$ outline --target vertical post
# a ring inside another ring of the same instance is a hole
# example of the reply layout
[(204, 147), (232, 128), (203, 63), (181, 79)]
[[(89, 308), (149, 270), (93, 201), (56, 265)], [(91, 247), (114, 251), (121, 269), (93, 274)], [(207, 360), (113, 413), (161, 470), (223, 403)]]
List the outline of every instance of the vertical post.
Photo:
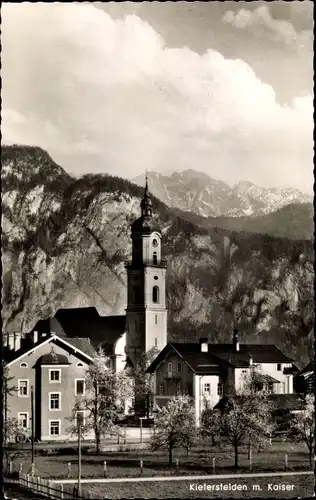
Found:
[(140, 443), (144, 442), (143, 441), (142, 428), (142, 417), (140, 417)]
[(19, 468), (19, 472), (22, 473), (23, 471), (23, 464), (21, 461)]
[(126, 444), (126, 423), (124, 426), (124, 444)]
[(30, 481), (29, 480), (29, 475), (28, 473), (26, 479), (27, 479), (26, 483), (27, 481), (27, 488), (29, 488)]
[(78, 431), (78, 496), (80, 496), (81, 486), (81, 436), (82, 426), (81, 428), (82, 422), (82, 413), (80, 412), (77, 413)]
[(40, 477), (37, 477), (37, 488), (36, 486), (37, 492), (39, 492), (40, 481)]
[(269, 437), (269, 445), (272, 445), (272, 435), (270, 432)]
[(143, 460), (140, 460), (140, 473), (142, 476), (143, 472)]
[(32, 478), (35, 474), (35, 466), (34, 461), (31, 465), (31, 472)]
[(9, 473), (11, 476), (12, 472), (12, 461), (10, 461), (9, 464)]
[(63, 484), (60, 484), (60, 496), (61, 500), (63, 500), (64, 496), (63, 491)]
[(289, 455), (285, 454), (285, 468), (287, 471), (288, 467), (288, 456)]
[(216, 461), (215, 457), (213, 457), (212, 462), (213, 474), (215, 474)]
[(252, 448), (250, 444), (249, 453), (249, 468), (251, 472), (252, 469)]
[(34, 421), (34, 392), (33, 385), (31, 385), (31, 429), (32, 437), (31, 435), (32, 443), (32, 459), (31, 461), (33, 465), (35, 461), (34, 444)]
[(71, 476), (71, 462), (68, 462), (68, 466), (67, 464), (68, 469), (67, 474), (67, 478), (70, 478)]
[(8, 395), (8, 382), (7, 377), (4, 373), (4, 425), (4, 444), (7, 444), (8, 434), (7, 424), (8, 418), (8, 401), (7, 403)]
[(177, 457), (176, 462), (176, 471), (179, 467), (179, 460)]
[(107, 476), (107, 464), (105, 460), (104, 463), (104, 467), (103, 465), (104, 474), (105, 479)]

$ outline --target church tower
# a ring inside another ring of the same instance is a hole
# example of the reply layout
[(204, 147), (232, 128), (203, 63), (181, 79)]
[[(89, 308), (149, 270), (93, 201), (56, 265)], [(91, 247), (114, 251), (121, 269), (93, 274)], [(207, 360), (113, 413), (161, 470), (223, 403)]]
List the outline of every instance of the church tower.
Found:
[(141, 210), (141, 216), (132, 225), (131, 231), (132, 247), (132, 260), (126, 264), (128, 283), (128, 291), (126, 315), (126, 353), (132, 364), (136, 364), (141, 355), (156, 347), (160, 351), (164, 348), (167, 342), (166, 275), (166, 263), (161, 257), (161, 244), (162, 238), (160, 229), (153, 218), (152, 211), (153, 207), (148, 188), (147, 175), (144, 196), (140, 204)]

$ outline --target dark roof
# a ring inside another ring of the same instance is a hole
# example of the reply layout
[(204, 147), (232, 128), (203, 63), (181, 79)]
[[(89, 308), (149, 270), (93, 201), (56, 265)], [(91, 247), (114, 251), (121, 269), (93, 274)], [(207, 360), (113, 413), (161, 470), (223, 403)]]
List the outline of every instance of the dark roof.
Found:
[[(55, 317), (40, 321), (36, 325), (32, 331), (45, 332), (53, 332), (68, 341), (72, 338), (85, 338), (89, 339), (92, 346), (96, 349), (101, 346), (107, 354), (111, 354), (115, 344), (125, 331), (126, 323), (126, 315), (106, 316), (100, 316), (95, 307), (88, 307), (84, 308), (78, 308), (60, 309), (56, 312)], [(86, 345), (84, 352), (86, 352), (86, 348), (91, 349)]]
[(44, 342), (49, 338), (52, 336), (49, 334), (45, 337), (40, 337), (38, 341), (34, 344), (30, 337), (27, 336), (21, 340), (21, 347), (20, 349), (16, 351), (7, 349), (8, 348), (3, 348), (3, 355), (5, 363), (8, 363), (25, 354), (34, 348), (38, 346)]
[[(249, 355), (251, 354), (253, 359), (253, 363), (289, 363), (293, 361), (286, 356), (273, 344), (264, 345), (258, 344), (240, 344), (239, 351), (235, 352), (232, 344), (208, 344), (208, 352), (201, 352), (201, 343), (168, 343), (166, 347), (160, 353), (147, 370), (149, 372), (153, 372), (159, 364), (169, 352), (172, 349), (179, 354), (196, 373), (218, 373), (220, 368), (224, 366), (245, 367), (249, 367)], [(207, 368), (206, 364), (213, 365)]]
[(300, 375), (304, 375), (305, 373), (314, 372), (315, 368), (315, 364), (314, 360), (312, 360), (297, 374)]
[(53, 352), (52, 352), (45, 354), (38, 359), (37, 363), (41, 365), (46, 364), (53, 365), (55, 364), (68, 365), (70, 364), (68, 358), (64, 355)]
[[(305, 397), (301, 394), (292, 393), (294, 394), (272, 394), (268, 396), (268, 399), (273, 402), (274, 409), (277, 410), (290, 410), (288, 411), (303, 410), (305, 402), (304, 398)], [(214, 407), (214, 409), (224, 410), (226, 404), (229, 400), (228, 396), (224, 396)]]
[(85, 338), (75, 337), (76, 338), (71, 338), (63, 339), (73, 346), (78, 349), (92, 358), (97, 354), (96, 350), (92, 345), (89, 338)]
[[(147, 370), (148, 374), (154, 372), (156, 368), (166, 357), (172, 351), (178, 354), (194, 372), (202, 374), (202, 373), (213, 374), (219, 374), (222, 368), (223, 362), (218, 358), (214, 356), (209, 352), (201, 352), (200, 344), (198, 344), (200, 350), (190, 349), (193, 344), (168, 343), (162, 351), (158, 355)], [(225, 366), (229, 364), (224, 362)]]
[(38, 321), (32, 330), (32, 332), (38, 331), (40, 335), (41, 334), (46, 333), (55, 333), (60, 337), (65, 337), (67, 336), (64, 331), (59, 321), (54, 317), (52, 317), (47, 319), (41, 320)]
[(299, 410), (303, 410), (305, 403), (304, 394), (291, 393), (293, 394), (273, 394), (267, 397), (274, 403), (276, 409), (291, 410), (289, 411)]

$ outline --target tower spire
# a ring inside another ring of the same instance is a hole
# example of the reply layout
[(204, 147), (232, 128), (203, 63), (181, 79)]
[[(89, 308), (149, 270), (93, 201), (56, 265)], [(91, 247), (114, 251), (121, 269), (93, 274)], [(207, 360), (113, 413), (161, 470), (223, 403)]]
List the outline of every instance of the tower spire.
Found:
[(150, 195), (148, 185), (148, 173), (146, 169), (145, 180), (145, 187), (144, 194), (143, 198), (141, 202), (142, 216), (151, 216), (152, 214), (152, 202), (150, 198)]

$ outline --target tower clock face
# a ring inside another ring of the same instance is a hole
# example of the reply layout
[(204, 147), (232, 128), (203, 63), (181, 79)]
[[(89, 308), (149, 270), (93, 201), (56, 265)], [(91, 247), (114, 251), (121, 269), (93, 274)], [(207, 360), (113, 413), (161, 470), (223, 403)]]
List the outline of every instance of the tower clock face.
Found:
[(158, 240), (157, 239), (153, 239), (152, 243), (153, 247), (157, 247), (158, 245)]

